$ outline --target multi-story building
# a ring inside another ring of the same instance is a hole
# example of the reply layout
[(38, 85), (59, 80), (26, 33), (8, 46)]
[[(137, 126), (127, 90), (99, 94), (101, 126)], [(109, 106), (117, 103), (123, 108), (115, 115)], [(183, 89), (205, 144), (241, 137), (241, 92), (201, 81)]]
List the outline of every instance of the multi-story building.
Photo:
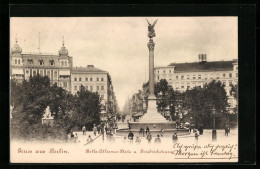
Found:
[(98, 92), (100, 95), (102, 102), (101, 102), (103, 106), (106, 106), (106, 110), (108, 110), (108, 112), (115, 112), (115, 102), (116, 100), (114, 91), (113, 93), (113, 88), (111, 78), (108, 72), (94, 67), (93, 65), (89, 65), (86, 67), (75, 67), (71, 69), (71, 90), (73, 94), (76, 94), (80, 89), (81, 85), (82, 85), (88, 90), (92, 92)]
[(68, 51), (65, 47), (63, 42), (63, 45), (59, 51), (59, 55), (55, 55), (38, 53), (22, 53), (21, 47), (17, 44), (17, 40), (16, 43), (12, 49), (11, 50), (11, 57), (10, 62), (11, 66), (10, 71), (11, 78), (15, 78), (19, 82), (20, 82), (24, 79), (29, 79), (30, 76), (33, 76), (39, 74), (43, 76), (48, 76), (51, 84), (57, 83), (58, 86), (62, 87), (67, 90), (70, 91), (71, 87), (71, 69), (73, 64), (72, 63), (72, 57), (68, 55)]
[(225, 89), (227, 93), (229, 103), (232, 108), (237, 104), (234, 98), (230, 96), (230, 92), (232, 84), (235, 85), (238, 83), (238, 60), (236, 59), (229, 61), (219, 61), (207, 62), (206, 54), (199, 54), (199, 62), (185, 63), (172, 63), (168, 66), (162, 67), (157, 67), (154, 69), (155, 77), (155, 82), (159, 82), (162, 79), (166, 79), (171, 86), (172, 86), (174, 90), (180, 91), (182, 92), (194, 87), (203, 87), (204, 84), (210, 82), (214, 79), (221, 82), (225, 85)]
[(36, 53), (22, 53), (22, 48), (18, 44), (16, 39), (15, 45), (11, 48), (10, 61), (10, 74), (11, 78), (15, 79), (19, 82), (29, 79), (30, 76), (34, 76), (38, 74), (49, 77), (51, 85), (55, 83), (60, 87), (65, 89), (75, 95), (80, 89), (80, 85), (85, 85), (86, 89), (92, 92), (98, 92), (100, 95), (102, 104), (104, 109), (109, 113), (115, 112), (117, 104), (115, 95), (112, 84), (111, 78), (108, 72), (96, 68), (92, 65), (88, 65), (87, 67), (73, 67), (73, 60), (71, 55), (70, 57), (68, 51), (64, 45), (64, 40), (62, 46), (57, 55), (50, 54)]

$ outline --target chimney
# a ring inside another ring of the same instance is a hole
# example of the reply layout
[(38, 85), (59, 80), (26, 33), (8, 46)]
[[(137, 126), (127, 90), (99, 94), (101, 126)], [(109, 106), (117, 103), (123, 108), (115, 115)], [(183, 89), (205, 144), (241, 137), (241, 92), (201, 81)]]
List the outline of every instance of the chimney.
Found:
[(207, 62), (207, 55), (205, 54), (199, 54), (199, 62)]

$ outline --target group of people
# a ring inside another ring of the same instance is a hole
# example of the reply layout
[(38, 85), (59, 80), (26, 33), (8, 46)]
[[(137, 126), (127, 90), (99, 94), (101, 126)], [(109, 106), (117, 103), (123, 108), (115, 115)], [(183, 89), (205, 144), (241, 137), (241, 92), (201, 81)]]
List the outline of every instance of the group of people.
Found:
[[(148, 127), (147, 126), (148, 130), (146, 130), (146, 138), (149, 144), (150, 142), (151, 144), (152, 139), (152, 136)], [(134, 135), (132, 131), (130, 131), (128, 135), (128, 139), (129, 139), (130, 143), (132, 143), (134, 139)], [(154, 141), (156, 143), (161, 143), (161, 139), (159, 134), (158, 134)], [(140, 143), (141, 141), (141, 140), (139, 136), (136, 136), (136, 140), (135, 141), (136, 143)], [(144, 134), (144, 130), (140, 130), (139, 134)], [(125, 135), (124, 138), (123, 142), (126, 142), (126, 138), (127, 138)]]

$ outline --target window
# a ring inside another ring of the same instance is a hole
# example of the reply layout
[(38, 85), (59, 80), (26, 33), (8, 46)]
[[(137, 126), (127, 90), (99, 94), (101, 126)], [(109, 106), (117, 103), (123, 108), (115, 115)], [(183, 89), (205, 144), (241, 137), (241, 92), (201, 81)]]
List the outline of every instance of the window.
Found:
[(226, 82), (223, 82), (223, 85), (226, 86)]
[(54, 65), (54, 61), (52, 59), (50, 62), (51, 67), (52, 66)]
[(77, 86), (74, 86), (74, 90), (77, 90)]
[(40, 75), (43, 76), (43, 70), (40, 70)]
[(67, 61), (65, 61), (65, 66), (67, 66)]
[(32, 59), (28, 59), (28, 62), (31, 66), (33, 64), (33, 60)]
[(39, 63), (41, 65), (45, 64), (44, 63), (43, 60), (40, 60)]
[(219, 75), (218, 73), (216, 78), (219, 79)]
[(97, 78), (97, 81), (99, 81), (99, 78)]
[(184, 88), (184, 86), (181, 86), (181, 88)]
[(101, 95), (101, 100), (104, 100), (104, 95)]
[(74, 81), (77, 81), (77, 78), (74, 78)]
[(62, 63), (61, 61), (63, 67), (64, 63), (62, 60)]
[(101, 86), (101, 90), (103, 91), (104, 90), (104, 86)]
[(81, 78), (79, 78), (79, 81), (81, 81)]
[(67, 88), (67, 82), (63, 82), (63, 87)]
[(159, 74), (159, 69), (158, 72)]
[(90, 86), (90, 91), (93, 91), (93, 86)]
[(36, 76), (36, 70), (33, 70), (33, 76)]
[(158, 81), (160, 79), (158, 75), (157, 77)]
[(171, 70), (169, 70), (169, 73), (171, 73)]
[(193, 79), (196, 79), (196, 75), (193, 75)]
[(229, 77), (232, 78), (232, 73), (229, 73)]
[(201, 79), (201, 75), (198, 75), (198, 79)]
[(90, 81), (92, 81), (92, 78), (90, 78)]
[(225, 78), (225, 75), (227, 74), (223, 74), (223, 78)]
[(163, 73), (165, 73), (165, 70), (163, 70)]
[(183, 74), (181, 77), (182, 81), (184, 78)]
[(50, 71), (48, 69), (47, 73), (47, 76), (50, 77)]
[(57, 78), (57, 72), (55, 70), (54, 74), (54, 78)]
[(20, 60), (18, 60), (18, 64), (20, 64)]
[(190, 83), (187, 83), (187, 87), (189, 90), (190, 86)]
[(176, 79), (178, 79), (178, 76), (176, 76)]
[(88, 78), (84, 79), (87, 81), (88, 81)]
[(15, 59), (15, 64), (17, 64), (17, 59)]
[(229, 86), (232, 86), (232, 82), (229, 82)]
[(88, 86), (85, 86), (86, 90), (88, 90)]
[(205, 79), (207, 79), (207, 74), (205, 74)]
[(104, 81), (104, 78), (101, 78), (101, 81)]
[(97, 91), (99, 91), (99, 86), (97, 86)]
[(187, 79), (190, 79), (190, 77), (191, 76), (187, 75)]

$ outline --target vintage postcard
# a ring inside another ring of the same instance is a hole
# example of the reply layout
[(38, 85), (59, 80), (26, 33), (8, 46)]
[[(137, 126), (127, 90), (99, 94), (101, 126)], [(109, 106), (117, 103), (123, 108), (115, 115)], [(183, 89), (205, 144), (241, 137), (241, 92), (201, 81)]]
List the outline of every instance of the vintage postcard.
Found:
[(238, 17), (233, 16), (219, 17), (211, 16), (207, 17), (10, 17), (10, 163), (197, 163), (238, 162), (238, 68)]

